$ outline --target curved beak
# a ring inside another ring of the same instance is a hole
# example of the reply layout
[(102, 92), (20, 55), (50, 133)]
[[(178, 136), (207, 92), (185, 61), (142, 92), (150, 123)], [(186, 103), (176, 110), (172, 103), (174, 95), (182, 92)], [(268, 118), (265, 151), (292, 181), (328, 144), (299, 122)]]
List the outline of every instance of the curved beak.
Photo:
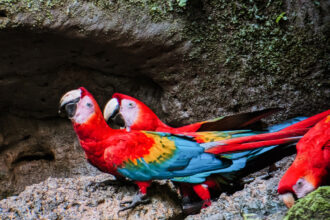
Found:
[(282, 199), (285, 204), (288, 208), (290, 208), (294, 205), (295, 201), (294, 195), (292, 193), (288, 192), (289, 193), (282, 194), (280, 195), (280, 199)]
[(105, 106), (103, 113), (104, 118), (107, 122), (110, 119), (115, 117), (119, 112), (120, 106), (117, 98), (113, 98), (109, 100)]
[(81, 90), (79, 89), (75, 89), (77, 90), (72, 90), (63, 95), (60, 101), (59, 106), (59, 112), (60, 116), (66, 116), (70, 118), (72, 118), (75, 114), (77, 106), (77, 104), (80, 100), (81, 96)]
[(111, 98), (113, 99), (109, 100), (105, 106), (103, 113), (104, 118), (110, 127), (112, 127), (116, 128), (116, 126), (120, 127), (121, 128), (126, 127), (126, 124), (123, 116), (120, 112), (120, 107), (119, 102), (117, 98)]

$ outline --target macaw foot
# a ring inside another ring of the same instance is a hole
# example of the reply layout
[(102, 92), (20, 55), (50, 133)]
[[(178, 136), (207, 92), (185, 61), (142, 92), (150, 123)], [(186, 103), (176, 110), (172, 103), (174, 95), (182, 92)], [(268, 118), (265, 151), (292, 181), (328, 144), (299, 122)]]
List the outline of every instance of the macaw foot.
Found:
[(205, 200), (203, 202), (202, 209), (205, 208), (209, 207), (211, 204), (212, 203), (210, 199)]
[[(121, 208), (118, 212), (118, 214), (122, 211), (129, 210), (127, 209), (132, 209), (141, 204), (146, 204), (150, 202), (150, 199), (146, 197), (148, 196), (145, 194), (143, 194), (139, 193), (134, 196), (132, 200), (128, 201), (121, 202), (120, 205), (126, 207)], [(126, 206), (124, 205), (129, 204)]]
[(188, 199), (183, 198), (183, 203), (182, 208), (183, 206), (183, 212), (187, 215), (191, 215), (199, 213), (201, 209), (209, 207), (211, 204), (211, 200), (207, 200), (196, 202), (190, 202), (190, 200)]

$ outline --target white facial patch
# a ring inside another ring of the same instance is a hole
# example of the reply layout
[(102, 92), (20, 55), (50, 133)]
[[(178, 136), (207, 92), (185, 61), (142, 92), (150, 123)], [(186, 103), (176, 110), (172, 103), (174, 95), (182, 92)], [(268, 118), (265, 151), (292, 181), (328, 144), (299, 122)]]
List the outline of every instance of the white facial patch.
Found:
[(315, 187), (313, 185), (303, 178), (300, 178), (293, 187), (292, 187), (298, 199), (303, 197), (314, 190), (315, 190)]
[(77, 104), (77, 107), (76, 112), (72, 119), (73, 120), (77, 123), (81, 124), (87, 121), (94, 112), (94, 105), (90, 97), (86, 96), (80, 100)]
[(139, 110), (135, 102), (132, 101), (127, 99), (123, 99), (121, 102), (120, 112), (122, 115), (124, 119), (126, 127), (128, 127), (129, 128), (136, 120), (138, 116)]

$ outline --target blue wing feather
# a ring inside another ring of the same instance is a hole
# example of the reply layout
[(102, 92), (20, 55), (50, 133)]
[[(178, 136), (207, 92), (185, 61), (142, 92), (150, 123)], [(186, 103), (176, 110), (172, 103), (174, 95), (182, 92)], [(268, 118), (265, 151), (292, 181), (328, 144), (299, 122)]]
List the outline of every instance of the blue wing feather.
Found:
[[(158, 132), (148, 132), (148, 134), (164, 137), (175, 143), (175, 151), (168, 159), (162, 162), (151, 162), (147, 163), (143, 158), (138, 159), (137, 164), (127, 163), (124, 167), (118, 168), (118, 172), (125, 176), (134, 180), (145, 181), (156, 179), (169, 179), (180, 182), (199, 183), (204, 182), (206, 177), (212, 174), (221, 174), (225, 176), (237, 171), (241, 170), (247, 166), (253, 159), (278, 146), (272, 146), (241, 152), (237, 152), (226, 154), (222, 154), (220, 157), (215, 155), (203, 152), (209, 147), (212, 147), (213, 142), (201, 144), (194, 141), (192, 136), (186, 135), (173, 135), (168, 133)], [(276, 125), (269, 128), (269, 132), (275, 132), (304, 119), (304, 117), (300, 117), (285, 122), (279, 125)], [(233, 137), (250, 136), (257, 133), (255, 132), (248, 131), (227, 131), (226, 135), (229, 134)]]
[(168, 138), (174, 142), (176, 148), (174, 154), (167, 160), (161, 163), (154, 162), (152, 163), (148, 163), (142, 158), (138, 161), (137, 165), (130, 163), (118, 169), (119, 173), (132, 179), (141, 181), (145, 181), (153, 179), (171, 179), (175, 177), (191, 176), (196, 174), (224, 168), (230, 165), (226, 159), (225, 163), (223, 160), (216, 158), (216, 155), (205, 153), (203, 148), (196, 142), (186, 139), (168, 134), (164, 133), (160, 133), (159, 135), (163, 135), (164, 137)]

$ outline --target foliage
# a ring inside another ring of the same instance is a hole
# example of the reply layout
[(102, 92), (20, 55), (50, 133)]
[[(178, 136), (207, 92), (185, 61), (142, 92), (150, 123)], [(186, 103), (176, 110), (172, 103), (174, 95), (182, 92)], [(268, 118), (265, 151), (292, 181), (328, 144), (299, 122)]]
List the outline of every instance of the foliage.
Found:
[(282, 12), (276, 19), (276, 23), (279, 23), (281, 19), (286, 20), (287, 20), (287, 17), (285, 17), (286, 12)]

